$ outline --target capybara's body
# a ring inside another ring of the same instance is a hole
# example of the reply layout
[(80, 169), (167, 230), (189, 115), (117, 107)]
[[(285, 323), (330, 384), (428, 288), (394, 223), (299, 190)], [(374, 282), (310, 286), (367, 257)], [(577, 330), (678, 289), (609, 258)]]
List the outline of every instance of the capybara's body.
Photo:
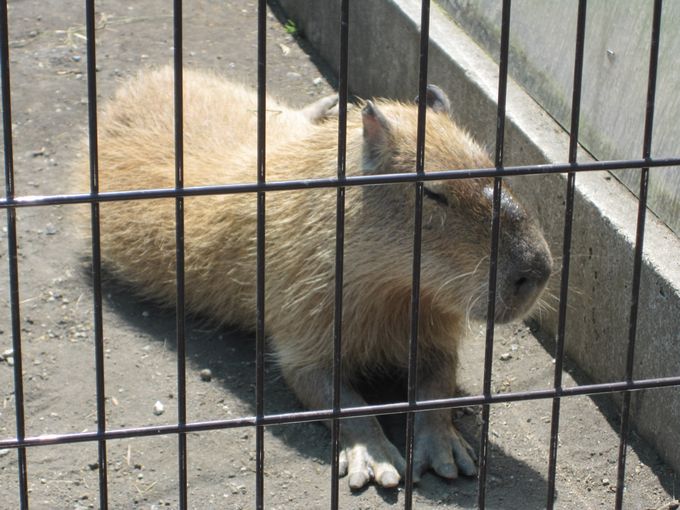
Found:
[[(265, 327), (285, 378), (303, 402), (312, 407), (329, 406), (333, 342), (336, 211), (335, 189), (267, 192), (266, 197), (266, 284)], [(409, 350), (415, 189), (412, 183), (346, 189), (342, 334), (343, 406), (364, 403), (351, 384), (358, 378), (385, 368), (406, 368)], [(466, 320), (485, 317), (491, 223), (491, 180), (427, 181), (424, 198), (419, 351), (422, 388), (418, 398), (437, 398), (453, 395), (456, 352)], [(185, 248), (186, 304), (191, 311), (219, 322), (252, 329), (256, 318), (256, 194), (248, 193), (185, 198)], [(121, 88), (100, 118), (99, 161), (101, 191), (174, 187), (175, 179), (173, 76), (170, 68), (141, 74)], [(256, 138), (257, 104), (255, 93), (212, 74), (186, 70), (184, 78), (184, 186), (256, 182), (257, 168)], [(171, 305), (175, 300), (175, 202), (172, 198), (105, 203), (101, 206), (102, 255), (107, 269), (145, 295)], [(337, 169), (337, 121), (327, 120), (317, 109), (293, 110), (269, 97), (267, 104), (266, 177), (271, 181), (335, 176)], [(382, 100), (350, 111), (347, 132), (347, 175), (415, 171), (417, 106)], [(527, 313), (540, 293), (550, 272), (551, 259), (542, 234), (509, 193), (504, 194), (496, 319), (504, 322)], [(349, 470), (351, 487), (359, 487), (372, 478), (385, 487), (397, 484), (404, 462), (376, 425), (375, 418), (351, 420), (343, 426), (343, 471)], [(435, 87), (428, 99), (425, 164), (427, 170), (492, 167), (485, 152), (448, 117), (448, 99)], [(417, 473), (430, 467), (445, 477), (456, 477), (456, 463), (466, 475), (475, 472), (471, 452), (442, 413), (427, 413), (417, 422), (422, 447), (416, 446)], [(85, 163), (79, 168), (85, 182), (87, 172)]]

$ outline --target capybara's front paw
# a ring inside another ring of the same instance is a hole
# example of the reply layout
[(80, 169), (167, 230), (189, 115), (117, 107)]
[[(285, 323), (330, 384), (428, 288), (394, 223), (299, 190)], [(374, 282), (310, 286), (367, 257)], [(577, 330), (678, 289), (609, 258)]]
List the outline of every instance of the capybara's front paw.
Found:
[(382, 444), (378, 443), (369, 445), (357, 444), (346, 448), (340, 453), (339, 472), (341, 476), (347, 475), (350, 488), (354, 490), (362, 488), (372, 480), (382, 487), (388, 488), (397, 487), (405, 470), (405, 463), (403, 458), (394, 446), (388, 442)]
[(413, 474), (415, 483), (419, 481), (421, 477), (427, 470), (431, 469), (440, 476), (447, 479), (456, 479), (460, 473), (467, 476), (474, 476), (476, 472), (476, 455), (473, 449), (452, 424), (450, 411), (433, 411), (419, 414), (416, 418), (416, 431)]
[(330, 117), (336, 116), (338, 115), (338, 111), (337, 107), (339, 98), (337, 94), (326, 96), (305, 107), (302, 111), (309, 121), (316, 124), (320, 123)]

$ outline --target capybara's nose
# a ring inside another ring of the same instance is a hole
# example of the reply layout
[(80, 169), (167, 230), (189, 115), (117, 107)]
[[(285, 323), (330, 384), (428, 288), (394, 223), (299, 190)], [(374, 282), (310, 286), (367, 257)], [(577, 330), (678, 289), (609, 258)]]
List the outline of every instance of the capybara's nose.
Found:
[(552, 267), (552, 261), (548, 253), (537, 252), (528, 263), (522, 264), (515, 267), (515, 273), (512, 278), (514, 291), (515, 295), (521, 298), (531, 296), (538, 290), (543, 288), (551, 275)]

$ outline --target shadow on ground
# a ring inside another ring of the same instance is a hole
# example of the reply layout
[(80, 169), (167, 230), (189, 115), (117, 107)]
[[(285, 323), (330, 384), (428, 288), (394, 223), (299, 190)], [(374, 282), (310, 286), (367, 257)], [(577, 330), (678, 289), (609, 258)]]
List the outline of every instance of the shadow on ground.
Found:
[[(637, 455), (641, 462), (651, 467), (661, 486), (670, 494), (680, 494), (680, 480), (676, 479), (671, 469), (663, 464), (662, 460), (656, 451), (644, 442), (633, 428), (630, 434), (628, 445)], [(616, 435), (620, 437), (621, 422), (620, 415), (620, 405), (622, 393), (589, 396)], [(578, 385), (592, 384), (594, 382), (574, 363), (566, 357), (564, 366), (564, 370), (569, 373)], [(543, 348), (549, 353), (555, 353), (555, 340), (543, 332), (536, 323), (531, 323), (532, 332)], [(633, 392), (631, 413), (636, 413), (636, 396), (637, 392)], [(631, 466), (627, 466), (627, 470), (633, 469)], [(646, 392), (655, 390), (642, 390)], [(621, 374), (622, 380), (625, 375)]]
[[(187, 368), (198, 371), (209, 367), (214, 378), (223, 382), (224, 390), (245, 404), (251, 416), (255, 414), (255, 343), (253, 334), (235, 329), (213, 328), (202, 319), (188, 318), (186, 329)], [(547, 482), (543, 476), (520, 459), (514, 457), (496, 447), (492, 440), (490, 446), (490, 470), (488, 475), (487, 498), (489, 508), (504, 508), (503, 501), (524, 500), (527, 509), (544, 507)], [(107, 299), (105, 305), (134, 327), (159, 342), (166, 342), (166, 346), (176, 351), (175, 312), (136, 298), (127, 288), (107, 279), (105, 286)], [(330, 433), (326, 427), (318, 423), (297, 423), (269, 427), (270, 432), (305, 459), (322, 460), (327, 466), (330, 462)], [(453, 481), (446, 481), (433, 474), (424, 475), (415, 493), (430, 500), (470, 508), (477, 507), (477, 479), (466, 477)], [(286, 385), (273, 361), (268, 359), (265, 369), (265, 413), (284, 413), (304, 410), (293, 394)], [(366, 384), (364, 393), (370, 403), (378, 403), (403, 400), (406, 395), (405, 380), (386, 376)], [(389, 438), (403, 451), (405, 440), (405, 414), (382, 416), (380, 420)], [(478, 408), (469, 413), (461, 413), (456, 422), (458, 427), (473, 446), (479, 444)], [(375, 488), (377, 493), (385, 503), (397, 503), (398, 491)], [(152, 310), (149, 318), (139, 314), (139, 309)], [(352, 493), (358, 497), (369, 488)], [(391, 388), (387, 394), (380, 388)]]

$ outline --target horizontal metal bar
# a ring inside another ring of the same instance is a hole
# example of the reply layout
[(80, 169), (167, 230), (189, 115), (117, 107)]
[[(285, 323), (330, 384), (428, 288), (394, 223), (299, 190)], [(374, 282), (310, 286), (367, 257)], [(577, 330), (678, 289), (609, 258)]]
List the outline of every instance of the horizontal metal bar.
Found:
[(680, 166), (680, 157), (673, 158), (620, 160), (601, 161), (584, 163), (569, 163), (509, 166), (498, 169), (494, 168), (451, 170), (428, 172), (424, 174), (410, 173), (351, 176), (341, 179), (336, 177), (279, 181), (269, 181), (265, 183), (251, 183), (188, 187), (181, 189), (170, 188), (104, 192), (97, 194), (75, 194), (13, 197), (0, 199), (0, 208), (41, 206), (151, 199), (246, 193), (302, 190), (309, 189), (337, 188), (344, 186), (357, 186), (407, 183), (420, 181), (449, 180), (473, 178), (546, 174), (555, 174), (573, 172), (599, 171)]
[[(336, 418), (350, 418), (404, 413), (410, 411), (425, 411), (439, 409), (464, 407), (512, 402), (592, 395), (659, 388), (680, 387), (680, 376), (584, 385), (555, 389), (555, 388), (498, 394), (487, 396), (479, 395), (422, 401), (412, 404), (405, 402), (345, 408), (336, 413), (332, 409), (264, 415), (258, 422), (254, 416), (231, 419), (188, 423), (181, 428), (181, 432), (200, 432), (254, 426), (258, 423), (265, 426), (318, 421)], [(0, 441), (0, 449), (65, 444), (102, 440), (111, 440), (138, 437), (153, 436), (180, 433), (180, 427), (175, 424), (169, 425), (119, 429), (109, 429), (105, 433), (89, 432), (45, 435), (28, 437), (20, 441), (15, 438)]]

